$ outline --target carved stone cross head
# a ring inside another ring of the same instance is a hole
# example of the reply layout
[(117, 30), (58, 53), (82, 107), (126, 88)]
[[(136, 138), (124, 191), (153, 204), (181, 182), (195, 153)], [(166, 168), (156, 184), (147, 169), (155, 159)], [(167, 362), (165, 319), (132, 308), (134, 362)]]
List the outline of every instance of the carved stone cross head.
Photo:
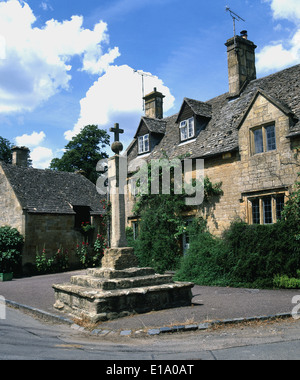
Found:
[(118, 154), (123, 150), (123, 146), (121, 142), (119, 141), (120, 137), (121, 136), (119, 135), (124, 133), (124, 130), (119, 128), (119, 124), (117, 123), (116, 123), (114, 128), (110, 128), (110, 132), (113, 132), (114, 134), (114, 141), (111, 147), (112, 151), (117, 154)]

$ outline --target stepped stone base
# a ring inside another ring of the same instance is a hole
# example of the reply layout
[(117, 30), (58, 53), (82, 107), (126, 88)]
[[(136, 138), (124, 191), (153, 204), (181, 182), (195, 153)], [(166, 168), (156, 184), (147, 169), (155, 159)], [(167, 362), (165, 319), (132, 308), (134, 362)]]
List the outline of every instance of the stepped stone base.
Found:
[(155, 271), (151, 268), (144, 268), (130, 267), (131, 263), (137, 264), (136, 258), (133, 254), (133, 250), (129, 248), (121, 248), (107, 250), (102, 261), (102, 268), (92, 269), (88, 269), (86, 275), (76, 276), (72, 276), (69, 284), (63, 284), (53, 285), (56, 301), (53, 307), (77, 317), (87, 319), (94, 323), (122, 317), (138, 313), (144, 313), (152, 311), (191, 305), (192, 294), (191, 290), (194, 284), (190, 283), (174, 282), (172, 276), (155, 274)]

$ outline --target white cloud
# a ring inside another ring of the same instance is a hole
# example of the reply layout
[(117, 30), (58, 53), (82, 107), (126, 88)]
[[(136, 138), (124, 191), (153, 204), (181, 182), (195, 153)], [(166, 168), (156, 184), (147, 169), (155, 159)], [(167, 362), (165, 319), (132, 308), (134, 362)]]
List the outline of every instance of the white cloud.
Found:
[(275, 41), (269, 45), (265, 46), (257, 55), (257, 68), (258, 72), (264, 73), (285, 68), (296, 64), (300, 63), (300, 0), (263, 0), (269, 3), (273, 12), (273, 18), (277, 20), (280, 19), (286, 19), (294, 23), (296, 27), (293, 37), (285, 41)]
[(92, 74), (101, 74), (107, 70), (110, 64), (111, 65), (115, 60), (115, 59), (119, 57), (120, 55), (119, 49), (116, 47), (113, 49), (109, 50), (109, 52), (103, 55), (100, 48), (98, 52), (93, 52), (92, 50), (89, 54), (89, 52), (86, 53), (83, 62), (83, 66), (82, 71), (86, 71), (91, 73)]
[(107, 24), (101, 21), (95, 25), (93, 30), (83, 28), (83, 16), (72, 16), (70, 20), (60, 22), (54, 19), (48, 20), (42, 28), (34, 27), (37, 18), (28, 4), (20, 0), (0, 1), (0, 34), (2, 42), (0, 45), (3, 57), (3, 39), (5, 43), (5, 59), (0, 60), (0, 113), (28, 110), (32, 110), (40, 104), (63, 89), (69, 89), (72, 68), (71, 59), (76, 56), (80, 56), (82, 60), (82, 70), (93, 74), (97, 73), (102, 74), (106, 69), (119, 55), (118, 48), (106, 49), (109, 42), (107, 31)]
[(33, 167), (36, 168), (42, 169), (49, 168), (51, 160), (54, 158), (53, 152), (51, 149), (44, 147), (36, 147), (31, 151), (30, 156), (32, 160)]
[(43, 131), (39, 133), (35, 132), (34, 132), (30, 135), (25, 134), (21, 136), (16, 137), (15, 140), (17, 145), (20, 146), (32, 147), (40, 145), (44, 140), (46, 136), (44, 132)]
[[(122, 66), (109, 66), (105, 74), (98, 79), (91, 87), (86, 94), (86, 97), (80, 101), (81, 111), (79, 119), (73, 130), (70, 130), (65, 133), (65, 137), (68, 141), (75, 135), (80, 132), (81, 128), (89, 124), (95, 124), (101, 127), (109, 127), (123, 119), (126, 125), (122, 124), (124, 129), (132, 134), (137, 128), (136, 120), (138, 120), (143, 113), (142, 108), (143, 103), (142, 96), (142, 77), (126, 64)], [(164, 104), (164, 111), (166, 112), (172, 108), (175, 100), (170, 91), (164, 84), (162, 80), (155, 76), (153, 77), (145, 76), (145, 94), (152, 92), (154, 87), (165, 95)], [(135, 121), (132, 125), (133, 120)]]
[(300, 19), (300, 4), (299, 0), (265, 0), (265, 1), (270, 3), (274, 18), (277, 19)]
[(4, 37), (0, 35), (0, 59), (6, 59), (6, 41)]
[(31, 135), (25, 134), (21, 136), (15, 137), (15, 141), (18, 146), (25, 146), (31, 148), (30, 157), (32, 160), (32, 164), (34, 168), (44, 169), (49, 167), (51, 161), (54, 157), (53, 151), (49, 148), (40, 146), (44, 141), (47, 135), (42, 131), (38, 133), (34, 131)]

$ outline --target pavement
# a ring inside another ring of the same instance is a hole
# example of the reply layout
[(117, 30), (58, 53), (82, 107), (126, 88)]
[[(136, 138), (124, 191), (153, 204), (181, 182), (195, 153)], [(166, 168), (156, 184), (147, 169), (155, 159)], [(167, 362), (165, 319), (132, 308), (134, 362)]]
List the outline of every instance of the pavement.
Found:
[[(164, 333), (205, 329), (216, 323), (233, 323), (259, 319), (267, 319), (291, 317), (292, 311), (295, 306), (292, 302), (294, 296), (300, 296), (300, 290), (266, 290), (224, 287), (211, 287), (194, 285), (193, 291), (192, 306), (170, 309), (135, 315), (111, 321), (99, 323), (92, 332), (95, 335), (119, 334), (126, 337), (141, 332), (151, 335), (158, 335)], [(69, 315), (60, 312), (53, 308), (55, 300), (52, 285), (69, 282), (72, 275), (83, 274), (87, 271), (78, 271), (14, 279), (9, 282), (0, 282), (0, 296), (5, 298), (7, 305), (18, 308), (40, 317), (60, 323), (68, 323), (72, 328), (84, 330), (84, 327), (79, 326)]]

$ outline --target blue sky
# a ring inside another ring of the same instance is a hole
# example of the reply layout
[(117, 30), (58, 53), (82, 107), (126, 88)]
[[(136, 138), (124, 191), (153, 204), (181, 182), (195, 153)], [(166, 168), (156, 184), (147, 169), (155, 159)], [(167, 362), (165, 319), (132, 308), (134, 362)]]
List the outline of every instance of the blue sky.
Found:
[(52, 158), (61, 156), (65, 145), (86, 124), (97, 124), (106, 131), (117, 121), (126, 132), (121, 138), (125, 146), (130, 143), (143, 113), (142, 106), (141, 77), (134, 70), (150, 74), (145, 79), (146, 94), (156, 87), (165, 94), (165, 117), (178, 112), (184, 97), (188, 97), (204, 101), (228, 91), (227, 59), (225, 41), (233, 36), (233, 24), (229, 13), (224, 10), (227, 5), (247, 22), (237, 22), (237, 33), (244, 29), (248, 30), (248, 36), (257, 46), (257, 76), (261, 77), (293, 65), (300, 63), (300, 0), (295, 0), (122, 0), (0, 0), (0, 135), (15, 144), (30, 146), (34, 167), (46, 168)]

